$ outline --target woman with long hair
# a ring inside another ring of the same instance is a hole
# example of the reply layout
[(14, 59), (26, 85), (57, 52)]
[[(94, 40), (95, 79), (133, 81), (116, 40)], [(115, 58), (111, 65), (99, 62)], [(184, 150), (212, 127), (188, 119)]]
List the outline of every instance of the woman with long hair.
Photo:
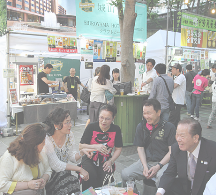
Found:
[(119, 70), (120, 69), (116, 68), (112, 70), (112, 77), (113, 75), (112, 83), (115, 84), (120, 83), (120, 75)]
[(98, 121), (99, 110), (102, 104), (106, 103), (105, 93), (105, 90), (107, 90), (113, 94), (117, 93), (116, 92), (116, 90), (113, 86), (111, 81), (110, 80), (110, 74), (109, 76), (110, 71), (110, 67), (107, 65), (103, 65), (100, 70), (100, 72), (99, 76), (94, 77), (92, 83), (91, 87), (90, 106), (90, 112), (89, 114), (90, 122), (94, 122)]
[(70, 164), (69, 162), (77, 163), (81, 162), (81, 158), (85, 153), (91, 159), (91, 153), (89, 149), (84, 149), (79, 152), (76, 151), (75, 146), (75, 138), (71, 130), (72, 125), (71, 122), (70, 112), (61, 108), (57, 108), (51, 112), (44, 123), (48, 125), (49, 127), (46, 138), (45, 147), (51, 169), (53, 170), (51, 178), (46, 187), (46, 191), (48, 195), (58, 195), (62, 194), (63, 195), (75, 193), (80, 191), (80, 186), (78, 178), (71, 174), (71, 171), (79, 172), (85, 182), (89, 179), (89, 175), (87, 171), (80, 167), (75, 165)]
[(0, 159), (0, 194), (24, 194), (43, 194), (41, 191), (45, 186), (50, 177), (52, 172), (49, 166), (47, 157), (44, 151), (42, 151), (45, 141), (46, 132), (43, 125), (39, 124), (32, 124), (27, 126), (19, 136), (12, 142), (7, 150), (4, 154)]

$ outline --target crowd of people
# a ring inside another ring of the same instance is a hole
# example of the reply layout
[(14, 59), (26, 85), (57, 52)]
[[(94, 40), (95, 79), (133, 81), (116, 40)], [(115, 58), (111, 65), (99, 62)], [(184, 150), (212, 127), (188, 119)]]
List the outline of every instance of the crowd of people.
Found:
[[(39, 194), (56, 195), (65, 195), (80, 192), (81, 183), (83, 192), (90, 187), (96, 188), (105, 185), (114, 180), (114, 171), (119, 168), (115, 165), (116, 159), (120, 156), (123, 145), (121, 128), (113, 123), (117, 110), (112, 101), (108, 102), (104, 96), (107, 90), (112, 94), (117, 93), (112, 83), (120, 83), (119, 69), (112, 70), (113, 80), (110, 80), (110, 68), (107, 64), (95, 70), (95, 77), (89, 81), (89, 90), (91, 90), (89, 119), (79, 144), (79, 150), (76, 152), (75, 138), (72, 129), (70, 111), (58, 107), (49, 114), (43, 124), (30, 124), (22, 132), (11, 144), (0, 160), (0, 194), (27, 195)], [(126, 188), (126, 182), (133, 180), (154, 180), (157, 188), (157, 195), (202, 195), (211, 195), (216, 194), (216, 189), (214, 183), (216, 179), (216, 153), (214, 149), (216, 142), (208, 140), (202, 137), (202, 128), (199, 122), (199, 109), (204, 89), (211, 84), (213, 92), (212, 105), (212, 112), (209, 118), (207, 127), (210, 129), (216, 112), (216, 102), (215, 81), (216, 63), (212, 67), (212, 77), (210, 77), (210, 70), (204, 69), (200, 75), (192, 71), (192, 66), (188, 65), (186, 74), (182, 75), (182, 67), (179, 63), (172, 66), (172, 73), (174, 79), (166, 73), (166, 64), (155, 64), (154, 59), (147, 59), (147, 70), (143, 78), (142, 87), (151, 94), (142, 104), (143, 116), (136, 129), (134, 144), (137, 148), (139, 160), (133, 164), (122, 170), (122, 184)], [(188, 118), (180, 120), (180, 109), (186, 100)], [(70, 86), (81, 83), (75, 80)], [(79, 176), (73, 175), (71, 171), (77, 172)], [(74, 77), (74, 70), (71, 70), (71, 77)], [(139, 193), (135, 185), (134, 192)], [(71, 161), (77, 165), (71, 165)]]

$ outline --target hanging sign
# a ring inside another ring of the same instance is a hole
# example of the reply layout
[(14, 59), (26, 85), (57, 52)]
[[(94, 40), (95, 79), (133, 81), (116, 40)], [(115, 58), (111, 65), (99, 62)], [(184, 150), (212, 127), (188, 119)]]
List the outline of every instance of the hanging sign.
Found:
[(54, 36), (47, 36), (48, 46), (48, 50), (49, 52), (53, 52), (70, 53), (78, 53), (77, 46), (77, 39), (72, 37), (68, 37)]

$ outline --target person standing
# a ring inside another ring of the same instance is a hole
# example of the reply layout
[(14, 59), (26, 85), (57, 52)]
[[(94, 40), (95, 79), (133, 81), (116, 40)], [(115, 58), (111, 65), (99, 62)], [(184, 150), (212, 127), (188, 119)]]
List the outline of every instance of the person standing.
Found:
[(186, 88), (186, 79), (184, 75), (182, 73), (181, 75), (182, 67), (180, 64), (174, 64), (176, 65), (172, 66), (172, 74), (177, 77), (174, 80), (174, 89), (172, 95), (173, 100), (175, 105), (175, 109), (174, 110), (170, 112), (169, 121), (170, 122), (174, 124), (177, 128), (177, 125), (180, 120), (180, 113), (182, 105), (184, 105), (185, 94)]
[[(204, 90), (208, 85), (208, 81), (207, 76), (208, 78), (210, 74), (210, 70), (208, 69), (204, 69), (201, 73), (201, 75), (196, 75), (193, 80), (194, 86), (194, 88), (191, 95), (192, 97), (191, 115), (191, 117), (195, 119), (195, 120), (199, 120), (199, 108), (201, 100), (202, 95)], [(194, 116), (194, 111), (195, 109), (196, 116)]]
[(120, 69), (116, 68), (112, 70), (112, 77), (113, 75), (112, 83), (115, 84), (120, 83), (120, 77), (119, 70)]
[(38, 84), (38, 91), (39, 95), (41, 93), (49, 93), (49, 88), (48, 84), (58, 83), (56, 82), (58, 81), (51, 81), (47, 79), (47, 74), (50, 74), (53, 68), (54, 67), (50, 64), (46, 64), (43, 71), (38, 74), (38, 80), (37, 78)]
[(90, 114), (89, 112), (90, 123), (95, 122), (99, 120), (99, 110), (101, 106), (105, 103), (106, 103), (105, 92), (105, 90), (107, 90), (114, 95), (116, 93), (116, 89), (114, 88), (112, 83), (110, 80), (110, 74), (109, 76), (110, 71), (110, 67), (107, 65), (102, 65), (100, 71), (99, 76), (95, 76), (92, 81), (91, 87), (90, 104)]
[(196, 74), (192, 69), (192, 65), (190, 64), (186, 66), (187, 73), (184, 75), (186, 79), (186, 90), (185, 95), (187, 110), (187, 115), (189, 115), (190, 117), (191, 113), (191, 106), (192, 104), (191, 99), (191, 95), (194, 85), (192, 82), (194, 77), (196, 76)]
[(214, 121), (216, 114), (216, 83), (215, 79), (216, 69), (216, 64), (213, 64), (212, 69), (213, 75), (211, 76), (212, 90), (212, 110), (210, 115), (208, 121), (207, 129), (211, 129), (212, 127), (212, 122)]
[[(149, 98), (150, 99), (156, 98), (160, 103), (161, 105), (161, 119), (165, 120), (163, 121), (168, 121), (169, 117), (170, 110), (169, 108), (169, 92), (170, 92), (170, 94), (172, 94), (174, 87), (174, 83), (171, 77), (169, 77), (166, 73), (166, 65), (164, 64), (157, 64), (155, 68), (158, 77), (154, 79), (153, 84)], [(166, 84), (168, 85), (166, 88)], [(169, 90), (168, 92), (167, 87)], [(165, 81), (166, 83), (165, 85)]]
[[(70, 71), (70, 76), (67, 76), (63, 81), (65, 90), (67, 93), (68, 94), (72, 94), (75, 99), (76, 101), (77, 99), (77, 84), (79, 84), (83, 87), (86, 87), (79, 81), (81, 80), (77, 77), (75, 75), (76, 72), (74, 68), (71, 68)], [(66, 84), (67, 82), (67, 86)]]
[(155, 60), (153, 59), (147, 59), (146, 63), (146, 67), (147, 69), (145, 73), (144, 71), (143, 77), (143, 81), (141, 85), (142, 90), (146, 92), (150, 93), (153, 83), (153, 79), (157, 77), (157, 75), (155, 69), (154, 70)]

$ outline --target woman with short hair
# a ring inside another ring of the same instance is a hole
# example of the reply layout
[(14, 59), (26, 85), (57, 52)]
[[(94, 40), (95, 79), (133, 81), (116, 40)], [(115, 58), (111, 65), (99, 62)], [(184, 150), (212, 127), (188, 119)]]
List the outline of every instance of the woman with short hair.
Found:
[[(0, 194), (15, 194), (19, 192), (19, 194), (27, 194), (33, 192), (41, 194), (40, 189), (44, 189), (45, 186), (50, 177), (52, 172), (49, 166), (47, 157), (44, 151), (42, 151), (43, 147), (45, 143), (45, 139), (46, 133), (43, 125), (39, 124), (31, 124), (26, 127), (23, 131), (10, 145), (8, 149), (0, 159)], [(31, 192), (28, 190), (37, 190)]]
[[(93, 150), (93, 156), (90, 160), (87, 156), (83, 156), (81, 165), (89, 174), (89, 181), (82, 181), (82, 192), (92, 186), (93, 188), (100, 187), (107, 184), (113, 181), (113, 176), (115, 169), (115, 160), (120, 156), (123, 144), (121, 130), (119, 126), (113, 124), (113, 121), (117, 112), (116, 106), (112, 105), (105, 105), (101, 107), (99, 114), (99, 122), (90, 123), (86, 128), (80, 142), (80, 148), (81, 150), (85, 149), (89, 149)], [(115, 148), (112, 156), (112, 151), (115, 146)]]

